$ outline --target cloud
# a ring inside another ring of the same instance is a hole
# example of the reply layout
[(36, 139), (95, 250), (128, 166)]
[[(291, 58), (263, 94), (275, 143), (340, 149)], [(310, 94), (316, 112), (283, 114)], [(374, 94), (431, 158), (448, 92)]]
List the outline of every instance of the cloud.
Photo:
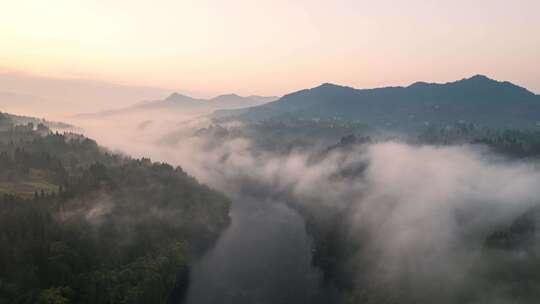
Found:
[[(408, 296), (419, 301), (454, 300), (472, 279), (471, 268), (482, 260), (482, 252), (486, 237), (497, 230), (507, 228), (514, 219), (536, 205), (540, 196), (540, 171), (535, 164), (508, 160), (477, 146), (463, 146), (441, 147), (412, 145), (394, 141), (362, 145), (349, 150), (337, 150), (323, 153), (321, 158), (321, 151), (293, 151), (285, 154), (275, 153), (259, 149), (250, 139), (242, 136), (220, 137), (194, 135), (199, 127), (207, 127), (210, 122), (204, 119), (187, 120), (180, 124), (171, 120), (156, 120), (142, 130), (133, 123), (124, 121), (122, 129), (113, 123), (105, 129), (98, 126), (91, 135), (98, 138), (104, 137), (117, 148), (137, 156), (145, 156), (179, 165), (200, 180), (233, 196), (247, 191), (263, 197), (277, 197), (313, 213), (333, 212), (344, 215), (339, 219), (347, 234), (346, 239), (353, 253), (348, 262), (356, 272), (357, 294), (365, 293), (367, 277), (371, 289), (382, 290), (390, 296)], [(475, 277), (475, 282), (486, 279)]]
[(540, 171), (531, 164), (507, 161), (478, 148), (468, 146), (450, 147), (414, 146), (392, 142), (372, 145), (368, 151), (369, 165), (365, 174), (366, 190), (363, 196), (355, 202), (355, 212), (351, 219), (351, 233), (361, 235), (363, 239), (359, 241), (364, 247), (356, 259), (372, 263), (366, 269), (369, 276), (390, 291), (398, 289), (419, 300), (425, 300), (435, 294), (449, 301), (471, 276), (471, 267), (479, 261), (486, 237), (495, 231), (509, 226), (514, 219), (538, 203), (540, 192), (537, 186), (540, 181)]

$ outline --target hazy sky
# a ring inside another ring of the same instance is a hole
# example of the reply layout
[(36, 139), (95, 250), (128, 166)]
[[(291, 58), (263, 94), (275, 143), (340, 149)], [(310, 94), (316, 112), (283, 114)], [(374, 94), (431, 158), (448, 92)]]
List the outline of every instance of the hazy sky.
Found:
[(538, 93), (540, 89), (540, 0), (414, 0), (392, 1), (336, 0), (332, 1), (312, 0), (287, 1), (277, 0), (230, 0), (226, 1), (138, 0), (0, 0), (0, 66), (3, 70), (18, 71), (47, 76), (86, 78), (170, 88), (208, 94), (227, 93), (278, 95), (325, 82), (332, 82), (359, 87), (369, 87), (385, 85), (405, 85), (417, 80), (444, 82), (480, 73), (497, 79), (513, 81)]

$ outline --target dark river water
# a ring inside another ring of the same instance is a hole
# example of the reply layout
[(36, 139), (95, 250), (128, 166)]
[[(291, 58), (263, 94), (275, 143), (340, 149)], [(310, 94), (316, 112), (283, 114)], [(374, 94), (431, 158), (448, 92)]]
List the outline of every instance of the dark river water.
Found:
[(184, 303), (191, 304), (218, 303), (231, 303), (242, 304), (267, 303), (271, 304), (290, 303), (298, 304), (307, 303), (336, 303), (333, 291), (321, 288), (321, 272), (311, 265), (311, 240), (307, 233), (301, 216), (281, 202), (258, 198), (242, 196), (230, 197), (233, 201), (231, 212), (232, 223), (209, 252), (199, 260), (194, 262), (191, 273), (190, 283)]

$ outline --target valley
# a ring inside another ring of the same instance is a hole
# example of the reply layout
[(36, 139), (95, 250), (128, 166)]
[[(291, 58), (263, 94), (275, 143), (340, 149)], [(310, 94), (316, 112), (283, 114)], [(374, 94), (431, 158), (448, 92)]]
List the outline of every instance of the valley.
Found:
[[(493, 297), (527, 303), (536, 299), (537, 229), (540, 135), (532, 120), (524, 120), (524, 111), (508, 111), (508, 104), (490, 109), (510, 121), (524, 122), (518, 126), (484, 119), (486, 102), (479, 101), (466, 110), (466, 119), (458, 110), (446, 112), (446, 119), (440, 119), (437, 113), (422, 112), (425, 118), (439, 123), (390, 125), (377, 115), (350, 120), (345, 116), (330, 117), (298, 109), (304, 90), (246, 111), (208, 112), (195, 115), (153, 112), (116, 116), (73, 117), (67, 124), (3, 114), (1, 145), (3, 211), (2, 300), (6, 303), (61, 300), (70, 303), (162, 302), (173, 303), (413, 303), (483, 303)], [(477, 77), (442, 85), (414, 84), (403, 91), (433, 86), (447, 95), (429, 95), (429, 109), (435, 104), (458, 108), (472, 96), (488, 96), (486, 88), (508, 92), (508, 96), (529, 95), (515, 85)], [(341, 90), (326, 85), (309, 90), (309, 99), (317, 101), (317, 107), (335, 106), (342, 97)], [(350, 99), (351, 111), (385, 111), (370, 101)], [(395, 99), (395, 120), (404, 122), (409, 115), (399, 112), (402, 105), (413, 101)], [(19, 225), (11, 219), (35, 218), (32, 225)], [(449, 104), (446, 96), (466, 98)], [(14, 276), (13, 266), (22, 271), (20, 276)], [(527, 107), (532, 118), (536, 108)], [(90, 136), (108, 147), (101, 147)], [(422, 92), (418, 100), (427, 100)]]

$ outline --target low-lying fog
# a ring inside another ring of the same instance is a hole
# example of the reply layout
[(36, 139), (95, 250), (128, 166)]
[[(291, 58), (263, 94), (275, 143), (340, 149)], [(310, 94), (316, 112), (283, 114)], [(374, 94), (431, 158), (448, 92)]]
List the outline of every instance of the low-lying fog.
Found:
[[(84, 129), (86, 134), (105, 146), (137, 157), (148, 156), (157, 161), (164, 161), (180, 166), (203, 182), (226, 193), (233, 199), (232, 224), (212, 250), (194, 266), (191, 286), (187, 297), (188, 303), (213, 303), (217, 300), (228, 303), (311, 303), (316, 299), (338, 301), (338, 297), (330, 286), (322, 288), (320, 270), (311, 265), (311, 238), (306, 232), (302, 218), (291, 206), (312, 210), (347, 210), (342, 220), (347, 224), (349, 242), (362, 242), (362, 248), (349, 262), (353, 265), (370, 265), (357, 275), (357, 285), (366, 284), (366, 275), (376, 285), (391, 289), (405, 285), (421, 294), (420, 299), (452, 298), (456, 290), (472, 284), (470, 268), (479, 262), (479, 252), (483, 239), (495, 229), (506, 227), (518, 216), (537, 203), (540, 192), (540, 171), (536, 165), (506, 160), (481, 147), (465, 146), (441, 147), (412, 145), (397, 141), (376, 142), (362, 145), (348, 151), (336, 150), (320, 155), (320, 151), (304, 152), (294, 151), (285, 155), (260, 150), (247, 138), (225, 139), (211, 143), (209, 137), (195, 135), (196, 130), (211, 123), (205, 116), (177, 118), (165, 115), (161, 117), (122, 117), (103, 120), (81, 120), (72, 122)], [(486, 287), (477, 302), (489, 301), (493, 291)], [(343, 176), (339, 173), (350, 168), (362, 168), (359, 174)], [(474, 283), (485, 287), (481, 279), (475, 278)]]

